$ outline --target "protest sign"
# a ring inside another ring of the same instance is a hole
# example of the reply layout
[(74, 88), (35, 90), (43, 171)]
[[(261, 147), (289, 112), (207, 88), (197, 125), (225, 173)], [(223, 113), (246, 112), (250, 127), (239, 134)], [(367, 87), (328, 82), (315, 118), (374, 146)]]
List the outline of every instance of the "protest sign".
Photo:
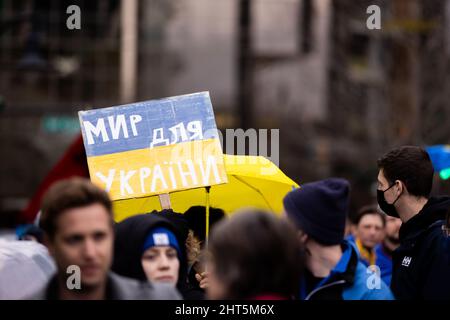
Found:
[(197, 93), (106, 108), (80, 111), (79, 116), (91, 179), (96, 184), (107, 190), (113, 200), (141, 197), (187, 189), (226, 183), (227, 179), (223, 161), (223, 155), (208, 91)]

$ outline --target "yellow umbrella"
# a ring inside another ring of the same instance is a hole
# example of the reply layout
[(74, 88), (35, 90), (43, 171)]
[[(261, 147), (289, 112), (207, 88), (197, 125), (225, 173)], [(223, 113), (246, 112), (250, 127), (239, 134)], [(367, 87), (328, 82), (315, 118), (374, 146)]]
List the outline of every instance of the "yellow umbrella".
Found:
[[(246, 207), (254, 207), (262, 209), (270, 210), (278, 214), (282, 212), (283, 207), (282, 200), (285, 195), (294, 188), (299, 188), (298, 184), (285, 175), (277, 166), (267, 159), (261, 156), (237, 156), (224, 154), (224, 158), (225, 166), (228, 178), (228, 183), (219, 185), (210, 186), (209, 206), (222, 209), (227, 214), (232, 214), (235, 210)], [(162, 210), (158, 196), (151, 196), (149, 197), (114, 201), (114, 209), (116, 221), (120, 221), (126, 218), (137, 214), (150, 212), (153, 210)], [(192, 206), (199, 205), (208, 207), (207, 202), (208, 201), (206, 188), (197, 188), (170, 193), (170, 198), (171, 206), (174, 211), (183, 213)]]

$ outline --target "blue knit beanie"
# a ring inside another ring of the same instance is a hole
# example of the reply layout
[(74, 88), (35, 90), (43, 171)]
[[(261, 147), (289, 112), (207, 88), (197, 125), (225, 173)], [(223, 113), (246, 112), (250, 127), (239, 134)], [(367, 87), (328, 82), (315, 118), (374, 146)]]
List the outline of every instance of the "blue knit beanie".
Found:
[(156, 246), (170, 246), (176, 249), (179, 257), (181, 257), (180, 247), (176, 238), (173, 232), (166, 228), (162, 227), (159, 227), (152, 229), (146, 238), (144, 242), (143, 248), (143, 252), (144, 252), (151, 247)]
[(347, 215), (349, 207), (349, 183), (347, 180), (338, 178), (327, 179), (302, 185), (301, 188), (293, 190), (287, 194), (283, 201), (285, 210), (289, 218), (295, 223), (297, 227), (319, 243), (325, 245), (333, 245), (340, 244), (343, 240)]

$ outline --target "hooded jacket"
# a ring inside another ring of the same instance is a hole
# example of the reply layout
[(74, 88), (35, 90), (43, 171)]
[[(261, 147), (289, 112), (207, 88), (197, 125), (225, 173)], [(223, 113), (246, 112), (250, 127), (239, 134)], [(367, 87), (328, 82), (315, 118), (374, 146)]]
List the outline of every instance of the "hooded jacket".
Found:
[(180, 266), (177, 287), (180, 292), (186, 280), (186, 272), (187, 268), (186, 257), (186, 250), (184, 250), (186, 238), (181, 235), (178, 228), (173, 225), (170, 221), (163, 217), (153, 214), (140, 214), (124, 220), (116, 224), (114, 229), (115, 233), (114, 250), (114, 260), (111, 269), (116, 273), (122, 276), (143, 281), (148, 281), (142, 266), (142, 249), (146, 238), (151, 230), (157, 227), (163, 227), (168, 229), (174, 233), (179, 245), (181, 249), (179, 254)]
[(376, 275), (367, 272), (367, 268), (363, 263), (359, 261), (359, 255), (355, 244), (344, 240), (342, 244), (342, 254), (341, 258), (328, 277), (324, 278), (321, 282), (317, 284), (313, 290), (306, 292), (306, 285), (302, 280), (300, 296), (301, 300), (393, 300), (394, 298), (389, 288), (379, 277), (377, 281), (372, 281), (372, 277)]
[(449, 239), (443, 232), (442, 227), (444, 224), (445, 215), (450, 205), (450, 197), (431, 197), (421, 211), (401, 226), (399, 235), (400, 239), (400, 247), (395, 250), (393, 254), (393, 271), (391, 283), (391, 287), (397, 299), (407, 300), (414, 299), (450, 299), (450, 264)]

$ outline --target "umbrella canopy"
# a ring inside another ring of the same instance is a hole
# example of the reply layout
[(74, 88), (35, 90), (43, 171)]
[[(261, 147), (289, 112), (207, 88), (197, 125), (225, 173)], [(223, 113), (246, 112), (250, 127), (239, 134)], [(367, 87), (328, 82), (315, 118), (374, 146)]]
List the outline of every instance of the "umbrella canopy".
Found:
[(45, 246), (33, 241), (9, 241), (0, 239), (0, 300), (7, 299), (21, 299), (29, 297), (45, 286), (50, 278), (56, 271), (56, 267)]
[(435, 171), (439, 172), (442, 179), (446, 180), (450, 178), (450, 145), (436, 145), (434, 146), (430, 146), (426, 148), (429, 155), (433, 164)]
[(450, 168), (450, 145), (437, 145), (433, 146), (430, 146), (426, 148), (426, 150), (430, 156), (434, 169), (439, 172), (445, 169)]
[[(228, 178), (228, 183), (219, 185), (210, 186), (209, 206), (222, 209), (225, 213), (230, 214), (238, 209), (246, 207), (252, 207), (269, 210), (277, 213), (281, 213), (283, 208), (282, 200), (287, 193), (293, 189), (299, 187), (298, 184), (285, 175), (276, 165), (266, 158), (259, 156), (237, 156), (224, 154), (224, 160)], [(114, 207), (115, 217), (116, 221), (120, 221), (128, 217), (141, 213), (151, 212), (153, 210), (162, 210), (158, 195), (149, 197), (114, 201)], [(177, 212), (184, 212), (192, 206), (199, 205), (206, 206), (206, 198), (207, 193), (206, 188), (197, 188), (170, 193), (170, 200), (172, 209)]]
[(77, 176), (85, 177), (89, 178), (89, 174), (83, 142), (81, 134), (75, 138), (75, 139), (71, 145), (57, 163), (50, 171), (41, 183), (25, 209), (19, 216), (19, 223), (33, 223), (41, 207), (42, 197), (51, 185), (59, 180)]

